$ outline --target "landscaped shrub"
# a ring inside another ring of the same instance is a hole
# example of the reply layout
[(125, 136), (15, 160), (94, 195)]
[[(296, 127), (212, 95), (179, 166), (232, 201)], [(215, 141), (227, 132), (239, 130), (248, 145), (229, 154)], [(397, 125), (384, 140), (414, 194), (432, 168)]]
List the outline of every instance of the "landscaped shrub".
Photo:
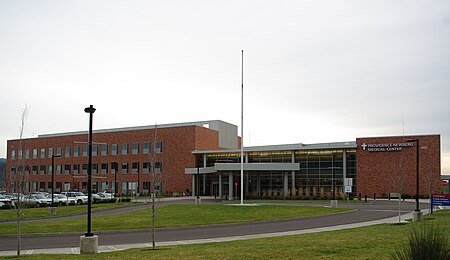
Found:
[(10, 209), (15, 208), (10, 204), (5, 204), (0, 207), (2, 209)]
[(403, 245), (395, 250), (392, 255), (392, 259), (405, 260), (413, 260), (418, 259), (446, 260), (450, 259), (450, 249), (449, 238), (444, 227), (439, 225), (434, 225), (426, 223), (420, 223), (419, 225), (413, 227), (407, 239)]

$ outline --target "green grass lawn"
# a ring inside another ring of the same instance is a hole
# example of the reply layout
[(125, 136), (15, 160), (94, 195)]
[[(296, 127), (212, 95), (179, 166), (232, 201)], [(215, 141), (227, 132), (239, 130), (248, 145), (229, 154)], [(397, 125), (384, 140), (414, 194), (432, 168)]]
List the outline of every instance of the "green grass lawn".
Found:
[[(394, 248), (402, 246), (411, 229), (415, 225), (435, 224), (439, 222), (441, 227), (450, 228), (450, 210), (437, 212), (430, 217), (426, 217), (423, 223), (411, 223), (403, 225), (391, 224), (383, 224), (366, 227), (336, 231), (299, 235), (228, 242), (161, 247), (156, 250), (146, 248), (95, 254), (97, 255), (28, 255), (20, 257), (26, 259), (93, 259), (97, 260), (104, 259), (389, 259)], [(15, 257), (5, 257), (5, 259), (15, 259)]]
[[(69, 206), (61, 206), (56, 208), (56, 215), (50, 215), (48, 212), (48, 207), (32, 208), (25, 208), (22, 210), (23, 214), (23, 219), (32, 218), (40, 218), (45, 217), (60, 216), (78, 214), (87, 212), (87, 204), (83, 205)], [(92, 209), (93, 211), (102, 209), (115, 208), (133, 205), (137, 204), (134, 202), (122, 202), (120, 203), (112, 203), (96, 204), (92, 204)], [(9, 209), (7, 210), (0, 210), (0, 220), (16, 220), (16, 215), (17, 209)]]
[[(350, 209), (301, 206), (275, 205), (247, 206), (212, 205), (168, 205), (157, 208), (156, 219), (156, 224), (157, 228), (185, 226), (215, 224), (278, 219), (310, 216), (334, 213), (347, 211)], [(92, 231), (109, 230), (136, 229), (151, 228), (151, 208), (147, 209), (125, 213), (95, 217), (92, 218)], [(28, 233), (72, 232), (83, 232), (86, 228), (86, 219), (77, 219), (69, 220), (22, 223), (22, 233)], [(16, 234), (16, 224), (0, 224), (0, 234)]]

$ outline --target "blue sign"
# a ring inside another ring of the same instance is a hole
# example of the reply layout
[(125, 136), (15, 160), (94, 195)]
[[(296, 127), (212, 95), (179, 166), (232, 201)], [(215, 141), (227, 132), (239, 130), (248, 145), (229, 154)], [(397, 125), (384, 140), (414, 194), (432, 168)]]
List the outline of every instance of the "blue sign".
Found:
[(450, 206), (450, 194), (433, 194), (432, 197), (432, 206)]

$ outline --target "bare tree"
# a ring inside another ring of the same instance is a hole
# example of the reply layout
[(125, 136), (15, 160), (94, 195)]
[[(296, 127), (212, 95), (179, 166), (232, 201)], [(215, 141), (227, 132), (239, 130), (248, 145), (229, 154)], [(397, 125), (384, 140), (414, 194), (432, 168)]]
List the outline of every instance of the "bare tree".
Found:
[(405, 176), (404, 161), (403, 150), (399, 152), (401, 152), (401, 157), (396, 168), (394, 166), (393, 173), (391, 176), (391, 180), (393, 191), (394, 189), (397, 194), (398, 198), (398, 224), (402, 223), (401, 222), (401, 199), (403, 191), (404, 186)]
[[(163, 192), (162, 191), (164, 183), (164, 177), (162, 169), (162, 162), (157, 162), (156, 160), (157, 146), (156, 148), (157, 140), (157, 125), (155, 124), (154, 140), (153, 145), (154, 145), (153, 154), (151, 161), (151, 188), (150, 192), (152, 201), (151, 200), (152, 210), (151, 214), (152, 220), (152, 249), (154, 250), (156, 249), (155, 232), (155, 225), (156, 209), (157, 203), (160, 199)], [(163, 149), (162, 144), (158, 149)]]
[(433, 184), (434, 179), (432, 174), (429, 174), (425, 173), (421, 175), (424, 177), (425, 181), (426, 188), (429, 196), (430, 196), (429, 199), (431, 199), (432, 192), (434, 187), (434, 182)]
[(23, 171), (26, 171), (23, 158), (23, 154), (22, 154), (25, 149), (25, 147), (23, 139), (23, 135), (26, 123), (29, 113), (29, 108), (26, 104), (21, 113), (20, 122), (19, 136), (18, 159), (16, 160), (17, 164), (15, 168), (14, 183), (14, 190), (17, 194), (16, 214), (17, 220), (17, 256), (20, 257), (21, 241), (21, 221), (23, 214), (22, 210), (26, 204), (22, 204), (21, 197), (24, 192), (25, 187), (24, 186), (24, 179), (25, 177)]

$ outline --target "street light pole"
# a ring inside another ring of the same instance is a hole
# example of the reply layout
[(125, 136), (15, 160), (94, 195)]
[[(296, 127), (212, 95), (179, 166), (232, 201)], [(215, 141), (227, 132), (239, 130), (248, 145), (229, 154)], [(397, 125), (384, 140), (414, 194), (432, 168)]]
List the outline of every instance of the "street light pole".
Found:
[(335, 200), (336, 200), (335, 195), (335, 185), (334, 170), (335, 166), (334, 168), (334, 159), (335, 155), (333, 153), (332, 158), (332, 190), (333, 188), (332, 199)]
[(335, 192), (335, 168), (337, 167), (334, 167), (335, 156), (336, 155), (332, 154), (332, 167), (331, 165), (332, 173), (332, 199), (330, 203), (330, 207), (332, 208), (336, 208), (337, 206), (337, 202)]
[(117, 196), (117, 167), (118, 169), (117, 164), (117, 162), (113, 162), (114, 170), (115, 177), (114, 180), (114, 194), (116, 198)]
[(56, 155), (52, 154), (52, 207), (56, 207), (54, 205), (54, 194), (55, 184), (54, 179), (55, 171), (54, 162), (54, 158), (57, 158), (62, 156), (60, 155)]
[(86, 238), (87, 237), (91, 237), (94, 235), (91, 231), (91, 218), (92, 196), (92, 142), (92, 133), (93, 113), (97, 110), (92, 106), (94, 105), (89, 105), (91, 106), (84, 109), (85, 113), (89, 113), (89, 136), (88, 145), (89, 143), (88, 152), (88, 210), (87, 215), (88, 213), (87, 220), (87, 233), (85, 233)]

